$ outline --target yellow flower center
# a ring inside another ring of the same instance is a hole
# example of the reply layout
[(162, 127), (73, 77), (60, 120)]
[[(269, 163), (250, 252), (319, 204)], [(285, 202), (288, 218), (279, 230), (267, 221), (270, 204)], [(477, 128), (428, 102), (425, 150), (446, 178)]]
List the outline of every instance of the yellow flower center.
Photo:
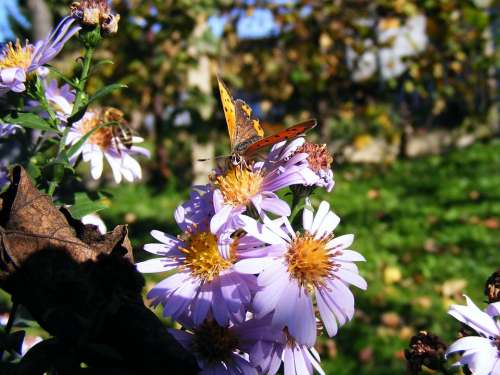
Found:
[(328, 252), (326, 245), (331, 238), (329, 237), (318, 239), (306, 232), (303, 234), (298, 234), (289, 246), (286, 256), (289, 274), (303, 286), (312, 291), (313, 286), (319, 286), (324, 284), (324, 279), (329, 276), (336, 266)]
[[(100, 128), (94, 131), (88, 139), (88, 142), (95, 144), (103, 149), (107, 149), (112, 144), (114, 136), (112, 128), (108, 126)], [(101, 120), (100, 111), (96, 110), (91, 110), (81, 119), (80, 131), (84, 135), (101, 125)]]
[(237, 240), (232, 242), (231, 247), (231, 254), (230, 259), (225, 259), (220, 255), (217, 243), (217, 237), (208, 231), (201, 231), (190, 234), (186, 242), (186, 248), (179, 248), (186, 256), (184, 266), (189, 268), (193, 276), (200, 278), (206, 281), (211, 281), (216, 277), (224, 270), (228, 268), (234, 263), (235, 251)]
[(32, 60), (32, 47), (27, 45), (23, 48), (18, 39), (15, 45), (10, 42), (4, 47), (0, 61), (0, 68), (22, 68), (26, 70), (31, 64)]
[(231, 359), (231, 354), (238, 348), (238, 339), (227, 327), (220, 327), (214, 320), (206, 320), (202, 325), (194, 330), (194, 338), (192, 344), (192, 350), (200, 356), (204, 360), (210, 363), (216, 363), (221, 361), (228, 363)]
[(225, 175), (216, 177), (215, 183), (221, 192), (225, 202), (233, 206), (248, 205), (250, 202), (251, 198), (260, 192), (263, 180), (263, 176), (259, 172), (255, 173), (248, 168), (237, 165), (230, 168)]

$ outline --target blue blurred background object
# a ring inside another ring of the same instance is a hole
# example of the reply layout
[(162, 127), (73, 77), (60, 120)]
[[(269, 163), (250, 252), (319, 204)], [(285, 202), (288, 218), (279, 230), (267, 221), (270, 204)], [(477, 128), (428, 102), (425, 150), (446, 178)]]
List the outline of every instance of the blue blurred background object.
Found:
[(23, 28), (28, 29), (31, 25), (27, 18), (22, 14), (18, 0), (2, 0), (0, 3), (0, 43), (4, 43), (16, 39), (16, 34), (14, 30), (15, 26), (14, 27), (13, 22)]

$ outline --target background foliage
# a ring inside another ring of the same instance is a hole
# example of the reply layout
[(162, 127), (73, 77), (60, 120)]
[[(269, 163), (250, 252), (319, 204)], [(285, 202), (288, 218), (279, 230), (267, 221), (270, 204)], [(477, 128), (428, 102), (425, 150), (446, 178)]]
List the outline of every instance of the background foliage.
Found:
[[(404, 368), (403, 351), (410, 337), (420, 329), (432, 330), (451, 341), (458, 325), (445, 315), (449, 303), (461, 301), (462, 292), (480, 301), (484, 281), (497, 265), (500, 242), (500, 143), (494, 137), (498, 132), (498, 86), (499, 56), (498, 9), (493, 2), (454, 0), (383, 0), (287, 1), (126, 0), (113, 2), (121, 18), (119, 35), (106, 41), (96, 53), (98, 59), (112, 58), (115, 64), (103, 66), (89, 81), (90, 92), (111, 80), (128, 85), (128, 89), (114, 92), (106, 104), (122, 108), (138, 133), (144, 135), (154, 155), (143, 183), (115, 186), (102, 183), (112, 199), (104, 199), (107, 208), (100, 212), (108, 225), (129, 222), (138, 260), (143, 259), (142, 244), (152, 241), (147, 231), (155, 228), (176, 233), (172, 217), (173, 208), (185, 197), (194, 175), (193, 149), (207, 143), (217, 155), (228, 152), (226, 132), (216, 88), (215, 73), (221, 74), (237, 95), (250, 103), (263, 121), (267, 133), (308, 117), (317, 117), (321, 128), (308, 136), (327, 145), (337, 156), (335, 193), (315, 198), (329, 199), (342, 220), (341, 232), (356, 234), (356, 249), (366, 256), (367, 264), (360, 266), (369, 283), (368, 293), (357, 293), (358, 317), (333, 340), (325, 340), (320, 348), (328, 374), (374, 374), (401, 373)], [(396, 148), (400, 159), (408, 157), (408, 144), (418, 135), (435, 132), (456, 138), (469, 135), (483, 140), (464, 150), (440, 150), (443, 154), (410, 161), (404, 160), (361, 167), (349, 164), (345, 149), (361, 150), (379, 139)], [(79, 52), (75, 43), (67, 48), (54, 65), (68, 74)], [(67, 11), (67, 1), (46, 0), (56, 20)], [(425, 22), (422, 29), (407, 26), (419, 18)], [(17, 35), (29, 35), (29, 31), (14, 25)], [(21, 11), (30, 19), (26, 2), (21, 2)], [(92, 190), (96, 187), (88, 181), (81, 182)], [(411, 42), (400, 44), (402, 35)]]

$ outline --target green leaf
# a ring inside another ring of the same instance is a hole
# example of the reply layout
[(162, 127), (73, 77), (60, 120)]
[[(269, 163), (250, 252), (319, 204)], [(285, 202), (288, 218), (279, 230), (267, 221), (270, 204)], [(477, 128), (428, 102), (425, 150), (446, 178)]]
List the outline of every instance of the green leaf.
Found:
[(76, 83), (71, 80), (71, 79), (67, 77), (57, 69), (54, 67), (48, 64), (44, 65), (53, 73), (59, 78), (61, 79), (72, 87), (72, 88), (76, 89), (77, 87)]
[(94, 132), (103, 127), (101, 126), (96, 126), (84, 135), (82, 137), (78, 142), (74, 144), (68, 149), (66, 153), (66, 157), (69, 159), (74, 155), (87, 140)]
[(80, 120), (84, 115), (87, 109), (88, 103), (84, 104), (74, 113), (74, 114), (69, 117), (67, 121), (72, 124)]
[(108, 95), (112, 92), (123, 88), (127, 88), (127, 85), (122, 84), (118, 83), (116, 83), (104, 87), (99, 90), (92, 96), (90, 98), (87, 104), (89, 104), (104, 97)]
[(119, 122), (113, 121), (109, 122), (107, 122), (95, 127), (88, 132), (76, 143), (70, 147), (66, 154), (66, 155), (68, 159), (75, 154), (90, 136), (96, 131), (104, 127), (109, 126), (116, 124)]
[(79, 219), (89, 214), (94, 213), (107, 207), (100, 199), (93, 200), (84, 192), (80, 192), (75, 194), (75, 201), (73, 205), (69, 209), (69, 211), (74, 218)]
[(50, 131), (57, 131), (55, 128), (51, 127), (48, 122), (37, 115), (33, 113), (27, 112), (21, 113), (23, 112), (19, 112), (12, 115), (7, 116), (2, 120), (6, 123), (16, 124), (26, 128), (30, 128), (35, 129)]
[(107, 60), (103, 60), (99, 61), (93, 65), (92, 70), (95, 71), (100, 67), (106, 65), (114, 65), (114, 62), (112, 60), (106, 59)]
[(41, 170), (39, 166), (34, 163), (30, 161), (28, 165), (27, 166), (27, 171), (30, 176), (33, 180), (37, 180), (41, 175)]

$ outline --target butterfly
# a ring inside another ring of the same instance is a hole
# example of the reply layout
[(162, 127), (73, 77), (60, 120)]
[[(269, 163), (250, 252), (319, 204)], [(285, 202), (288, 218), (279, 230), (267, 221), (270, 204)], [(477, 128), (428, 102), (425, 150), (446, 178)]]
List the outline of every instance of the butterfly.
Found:
[(249, 105), (240, 99), (233, 99), (228, 89), (222, 80), (218, 77), (219, 88), (226, 121), (230, 140), (231, 152), (230, 160), (233, 165), (240, 165), (257, 152), (262, 149), (280, 142), (284, 140), (288, 140), (296, 137), (315, 127), (317, 123), (315, 119), (311, 119), (292, 126), (272, 135), (264, 137), (264, 132), (258, 119), (252, 117), (252, 110)]

